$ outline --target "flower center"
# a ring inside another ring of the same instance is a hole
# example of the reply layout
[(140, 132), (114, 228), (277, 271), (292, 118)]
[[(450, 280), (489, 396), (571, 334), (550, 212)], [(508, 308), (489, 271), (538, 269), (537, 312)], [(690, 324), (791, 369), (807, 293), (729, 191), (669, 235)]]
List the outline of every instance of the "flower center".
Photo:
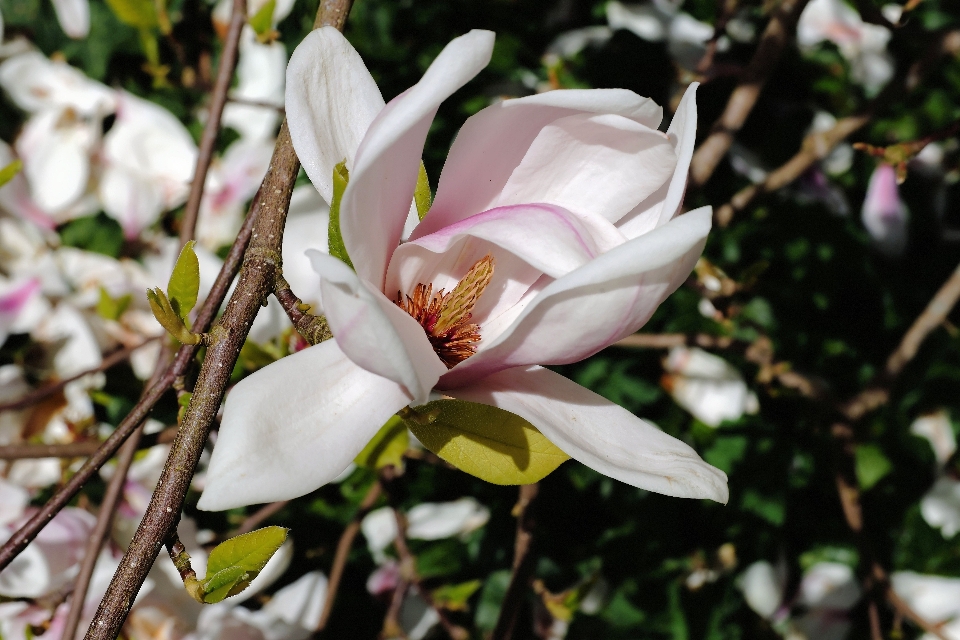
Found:
[(494, 270), (494, 258), (488, 254), (476, 262), (465, 275), (448, 294), (442, 288), (433, 294), (431, 284), (417, 284), (412, 295), (404, 295), (399, 290), (395, 303), (417, 321), (424, 329), (436, 353), (449, 369), (474, 354), (481, 338), (478, 325), (470, 323), (472, 311), (480, 296), (491, 281)]

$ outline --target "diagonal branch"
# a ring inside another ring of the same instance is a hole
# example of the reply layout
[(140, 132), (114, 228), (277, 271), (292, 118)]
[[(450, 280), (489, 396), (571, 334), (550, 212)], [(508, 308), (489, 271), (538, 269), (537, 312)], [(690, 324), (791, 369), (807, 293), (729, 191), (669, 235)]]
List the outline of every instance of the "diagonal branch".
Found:
[(240, 36), (246, 20), (247, 11), (246, 0), (234, 0), (230, 22), (221, 56), (209, 111), (209, 116), (202, 135), (193, 179), (184, 212), (179, 235), (181, 246), (195, 237), (196, 227), (207, 175), (220, 129), (220, 123), (237, 62)]
[[(209, 167), (220, 127), (220, 123), (228, 92), (234, 74), (241, 32), (246, 20), (246, 0), (234, 0), (230, 24), (222, 53), (208, 119), (203, 132), (195, 171), (180, 233), (180, 244), (184, 245), (195, 237), (197, 219)], [(95, 527), (91, 534), (73, 591), (62, 637), (70, 639), (75, 637), (83, 610), (88, 589), (101, 550), (109, 534), (116, 508), (123, 493), (127, 475), (138, 449), (145, 423), (141, 423), (121, 449), (116, 468), (103, 498)], [(166, 363), (162, 356), (152, 378), (159, 378)]]
[[(281, 248), (287, 210), (300, 166), (285, 121), (281, 126), (271, 163), (251, 213), (255, 218), (251, 242), (244, 255), (238, 282), (223, 315), (211, 332), (211, 340), (177, 436), (152, 499), (85, 636), (85, 640), (113, 640), (118, 636), (135, 597), (169, 533), (176, 525), (195, 469), (241, 349), (260, 306), (272, 290), (281, 271)], [(349, 0), (322, 0), (315, 25), (333, 24), (342, 29), (350, 6)]]
[[(192, 362), (197, 350), (197, 345), (185, 345), (179, 349), (173, 363), (146, 393), (117, 428), (66, 484), (61, 487), (39, 511), (0, 547), (0, 570), (6, 567), (75, 495), (98, 469), (115, 454), (122, 444), (149, 414), (153, 407), (176, 380), (185, 373)], [(205, 333), (210, 325), (240, 267), (241, 261), (252, 231), (255, 218), (248, 216), (216, 279), (192, 327), (194, 333)], [(259, 192), (254, 200), (259, 200)]]
[(516, 623), (523, 597), (523, 592), (527, 585), (533, 569), (533, 559), (530, 553), (533, 537), (534, 520), (532, 506), (539, 492), (539, 484), (521, 485), (519, 492), (519, 498), (513, 512), (517, 519), (517, 529), (515, 543), (515, 552), (511, 577), (491, 640), (510, 640)]
[(737, 132), (741, 129), (752, 111), (766, 82), (774, 71), (784, 50), (793, 37), (798, 18), (809, 0), (783, 0), (770, 19), (752, 59), (729, 99), (724, 111), (712, 127), (711, 133), (694, 154), (691, 163), (691, 183), (700, 186), (706, 183), (729, 149)]
[(942, 34), (916, 63), (904, 73), (900, 74), (875, 98), (859, 113), (841, 119), (828, 131), (809, 134), (802, 143), (801, 148), (791, 159), (769, 174), (762, 183), (749, 185), (736, 193), (730, 201), (717, 209), (715, 213), (715, 222), (722, 227), (728, 226), (736, 213), (745, 209), (758, 196), (776, 191), (791, 183), (802, 175), (817, 162), (827, 157), (836, 146), (870, 122), (876, 112), (889, 101), (902, 96), (904, 92), (916, 88), (942, 56), (960, 52), (960, 30), (953, 30)]

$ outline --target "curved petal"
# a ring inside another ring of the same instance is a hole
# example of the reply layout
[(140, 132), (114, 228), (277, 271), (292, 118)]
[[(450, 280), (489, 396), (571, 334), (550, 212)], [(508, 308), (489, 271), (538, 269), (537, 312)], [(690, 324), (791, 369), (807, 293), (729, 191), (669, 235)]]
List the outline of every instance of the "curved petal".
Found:
[(322, 304), (331, 329), (341, 348), (354, 363), (363, 368), (403, 386), (416, 402), (425, 403), (430, 391), (446, 368), (434, 351), (423, 329), (415, 320), (387, 298), (378, 290), (363, 282), (341, 260), (311, 249), (307, 253), (315, 270), (321, 277)]
[(90, 28), (90, 10), (88, 0), (53, 0), (53, 4), (58, 21), (62, 29), (70, 38), (77, 39), (87, 38)]
[(207, 473), (207, 483), (197, 507), (204, 510), (223, 510), (235, 507), (298, 497), (316, 489), (335, 478), (352, 460), (395, 412), (410, 402), (411, 398), (399, 385), (356, 366), (340, 349), (335, 340), (330, 340), (279, 360), (238, 383), (227, 398), (220, 432)]
[(497, 336), (485, 331), (478, 353), (456, 366), (441, 379), (439, 388), (450, 389), (502, 369), (533, 364), (563, 364), (581, 360), (640, 328), (650, 317), (662, 301), (684, 281), (702, 252), (711, 223), (712, 210), (705, 207), (680, 217), (654, 231), (634, 239), (602, 255), (581, 268), (555, 281), (544, 284), (542, 290), (516, 305), (522, 308), (515, 320)]
[(412, 202), (425, 140), (435, 113), (440, 103), (469, 81), (490, 61), (495, 35), (488, 31), (474, 30), (451, 41), (435, 59), (419, 83), (390, 102), (370, 126), (355, 157), (355, 164), (341, 204), (341, 226), (345, 246), (361, 278), (381, 289), (390, 257), (400, 241), (404, 224)]
[(538, 367), (506, 369), (473, 384), (450, 392), (456, 398), (495, 406), (519, 415), (535, 426), (552, 442), (570, 456), (596, 471), (636, 487), (674, 497), (705, 498), (726, 504), (729, 496), (725, 473), (704, 462), (692, 448), (602, 397), (551, 371)]
[(590, 90), (559, 90), (517, 99), (503, 101), (486, 108), (468, 119), (460, 130), (451, 148), (440, 179), (436, 197), (429, 212), (411, 237), (418, 238), (492, 207), (512, 174), (543, 127), (558, 119), (582, 113), (608, 113), (623, 116), (655, 130), (662, 119), (662, 109), (651, 100), (624, 89), (594, 89)]
[[(554, 277), (559, 277), (582, 266), (601, 253), (589, 230), (571, 213), (560, 207), (547, 204), (526, 204), (501, 207), (484, 212), (444, 228), (437, 232), (407, 243), (398, 248), (391, 263), (391, 276), (395, 268), (394, 263), (401, 267), (405, 254), (424, 251), (442, 255), (467, 236), (489, 241), (509, 251), (540, 271)], [(410, 292), (410, 287), (400, 287), (402, 291)]]
[(326, 202), (331, 203), (333, 190), (332, 177), (334, 166), (345, 159), (352, 173), (354, 158), (361, 141), (377, 115), (384, 108), (384, 101), (377, 86), (358, 53), (340, 32), (332, 27), (324, 27), (309, 33), (295, 50), (287, 67), (285, 99), (287, 122), (294, 147), (305, 171)]
[(679, 213), (685, 192), (696, 138), (697, 124), (696, 90), (700, 83), (691, 83), (684, 95), (667, 132), (669, 138), (674, 147), (677, 160), (673, 176), (668, 182), (638, 205), (620, 221), (619, 226), (621, 232), (629, 238), (634, 238), (668, 222)]
[(666, 135), (622, 116), (611, 114), (579, 114), (559, 119), (544, 127), (533, 142), (523, 159), (511, 175), (496, 202), (500, 205), (541, 202), (557, 205), (578, 213), (594, 213), (614, 223), (669, 180), (674, 171), (676, 159), (672, 145)]

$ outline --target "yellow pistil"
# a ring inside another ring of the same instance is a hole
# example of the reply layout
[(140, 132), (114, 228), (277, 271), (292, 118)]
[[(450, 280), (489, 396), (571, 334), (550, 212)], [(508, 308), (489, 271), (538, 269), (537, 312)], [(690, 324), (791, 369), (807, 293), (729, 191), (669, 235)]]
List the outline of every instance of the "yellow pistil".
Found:
[(404, 296), (399, 290), (395, 302), (423, 327), (435, 351), (447, 367), (451, 368), (475, 353), (480, 339), (479, 326), (470, 323), (472, 311), (480, 296), (491, 281), (494, 270), (494, 258), (488, 254), (476, 262), (465, 275), (448, 294), (442, 289), (433, 294), (431, 284), (417, 284), (412, 295)]

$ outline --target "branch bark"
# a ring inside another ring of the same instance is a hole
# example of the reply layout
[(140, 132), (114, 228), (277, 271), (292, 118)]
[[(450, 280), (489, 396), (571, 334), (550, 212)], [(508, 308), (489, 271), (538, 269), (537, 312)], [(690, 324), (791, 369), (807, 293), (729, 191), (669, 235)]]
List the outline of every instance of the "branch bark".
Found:
[(691, 163), (691, 182), (698, 187), (706, 183), (729, 149), (737, 132), (741, 129), (752, 111), (766, 82), (774, 71), (784, 50), (793, 37), (798, 19), (808, 0), (783, 0), (779, 7), (774, 10), (752, 59), (729, 99), (723, 113), (713, 126), (709, 136), (694, 153)]
[(519, 492), (519, 498), (514, 510), (517, 520), (517, 529), (515, 543), (515, 552), (511, 577), (491, 640), (510, 640), (518, 617), (524, 591), (529, 581), (533, 566), (530, 550), (532, 545), (534, 526), (535, 522), (531, 508), (539, 492), (539, 484), (521, 485)]
[[(118, 636), (135, 597), (169, 533), (177, 523), (186, 493), (240, 351), (260, 306), (272, 290), (281, 271), (281, 248), (287, 210), (300, 166), (285, 121), (281, 126), (272, 160), (250, 215), (256, 215), (250, 244), (244, 255), (238, 282), (222, 317), (210, 333), (211, 340), (191, 398), (158, 485), (145, 514), (85, 636), (85, 640), (113, 640)], [(349, 0), (322, 0), (314, 26), (330, 24), (342, 30), (350, 5)]]
[[(60, 458), (88, 457), (97, 453), (104, 444), (98, 441), (82, 441), (65, 444), (21, 444), (0, 446), (0, 460), (32, 459), (53, 457)], [(169, 444), (174, 440), (178, 429), (177, 427), (170, 427), (160, 432), (143, 436), (140, 440), (138, 449), (149, 448), (158, 444)]]
[(870, 122), (876, 112), (892, 98), (902, 97), (904, 92), (914, 89), (943, 55), (960, 53), (960, 29), (943, 33), (921, 58), (904, 73), (900, 73), (884, 90), (859, 113), (841, 119), (828, 131), (809, 134), (803, 141), (800, 151), (784, 164), (769, 174), (763, 182), (745, 187), (735, 194), (731, 200), (717, 209), (715, 213), (715, 222), (722, 227), (728, 226), (736, 213), (745, 209), (756, 197), (783, 188), (804, 174), (813, 164), (827, 157), (838, 144)]
[(181, 247), (194, 238), (207, 175), (212, 159), (220, 129), (220, 123), (237, 62), (240, 36), (247, 17), (246, 0), (234, 0), (230, 22), (221, 56), (216, 80), (209, 109), (209, 113), (200, 142), (198, 156), (193, 179), (181, 223), (179, 236)]
[[(184, 345), (179, 349), (173, 363), (147, 392), (111, 435), (84, 464), (70, 480), (58, 490), (42, 508), (0, 547), (0, 570), (6, 567), (75, 495), (98, 469), (114, 455), (123, 443), (149, 414), (156, 403), (172, 384), (186, 372), (196, 353), (197, 345)], [(255, 217), (248, 216), (215, 281), (191, 329), (195, 333), (205, 333), (211, 323), (240, 267), (241, 261), (250, 238)], [(260, 197), (259, 191), (253, 200), (257, 202)]]

